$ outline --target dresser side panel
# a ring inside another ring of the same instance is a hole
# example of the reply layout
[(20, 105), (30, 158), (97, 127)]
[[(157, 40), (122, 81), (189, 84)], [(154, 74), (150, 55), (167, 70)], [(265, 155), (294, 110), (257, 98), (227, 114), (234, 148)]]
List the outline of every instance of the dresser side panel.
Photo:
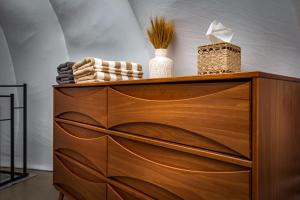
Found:
[(263, 78), (254, 79), (253, 90), (254, 99), (253, 112), (253, 178), (252, 176), (253, 199), (300, 199), (300, 150), (299, 146), (300, 136), (300, 83), (287, 81)]

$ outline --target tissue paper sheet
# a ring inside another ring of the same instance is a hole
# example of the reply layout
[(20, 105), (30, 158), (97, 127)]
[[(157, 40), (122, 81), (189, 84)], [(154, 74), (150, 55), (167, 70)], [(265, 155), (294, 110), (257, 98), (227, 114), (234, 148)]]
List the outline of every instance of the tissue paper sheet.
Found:
[(232, 40), (233, 34), (233, 33), (231, 29), (226, 27), (221, 23), (216, 20), (214, 20), (210, 25), (207, 31), (206, 35), (211, 42), (211, 43), (216, 44), (214, 43), (229, 42)]

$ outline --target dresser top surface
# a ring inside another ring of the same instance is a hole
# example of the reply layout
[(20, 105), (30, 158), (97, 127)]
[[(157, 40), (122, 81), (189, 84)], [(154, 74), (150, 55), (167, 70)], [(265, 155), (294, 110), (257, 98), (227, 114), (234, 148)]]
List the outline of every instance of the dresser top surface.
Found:
[(171, 83), (188, 82), (215, 81), (238, 80), (242, 79), (263, 78), (267, 78), (274, 79), (283, 80), (287, 81), (300, 82), (300, 78), (286, 76), (268, 73), (257, 71), (251, 71), (247, 72), (230, 73), (216, 74), (205, 75), (187, 76), (182, 76), (167, 78), (155, 78), (151, 79), (131, 80), (115, 81), (111, 81), (92, 83), (71, 84), (53, 85), (53, 87), (77, 87), (98, 86), (121, 85), (135, 85), (140, 84)]

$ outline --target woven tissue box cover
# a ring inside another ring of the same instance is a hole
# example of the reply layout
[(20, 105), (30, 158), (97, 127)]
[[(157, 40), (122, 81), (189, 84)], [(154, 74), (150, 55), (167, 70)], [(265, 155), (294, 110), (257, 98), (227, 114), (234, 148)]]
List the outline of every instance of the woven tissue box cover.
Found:
[(198, 47), (198, 73), (199, 75), (206, 74), (227, 73), (232, 72), (239, 72), (241, 69), (241, 48), (237, 46), (230, 43), (216, 43), (218, 44), (214, 44), (202, 46)]

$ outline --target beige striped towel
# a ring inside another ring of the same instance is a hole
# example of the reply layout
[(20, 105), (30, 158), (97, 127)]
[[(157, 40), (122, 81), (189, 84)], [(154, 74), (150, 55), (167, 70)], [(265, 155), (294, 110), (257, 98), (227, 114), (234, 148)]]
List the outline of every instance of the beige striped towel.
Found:
[(95, 72), (93, 73), (89, 73), (81, 77), (77, 78), (75, 78), (75, 82), (77, 83), (92, 82), (112, 81), (127, 80), (138, 80), (142, 78), (139, 78), (131, 76), (126, 76), (114, 74), (102, 72)]
[(79, 70), (84, 68), (97, 65), (98, 66), (102, 66), (119, 69), (124, 70), (142, 71), (142, 66), (139, 64), (133, 62), (117, 61), (110, 61), (104, 60), (97, 58), (89, 57), (87, 57), (77, 62), (72, 66), (73, 70), (74, 73)]
[(143, 74), (143, 72), (141, 71), (127, 70), (123, 69), (119, 69), (111, 67), (102, 66), (96, 65), (92, 66), (88, 66), (84, 68), (82, 67), (73, 73), (74, 76), (79, 76), (86, 73), (90, 72), (101, 71), (99, 72), (113, 73), (123, 75), (135, 76), (136, 77), (142, 78)]
[(103, 82), (107, 82), (103, 80), (99, 80), (91, 79), (89, 80), (77, 81), (76, 84), (86, 83), (90, 83)]
[[(75, 75), (74, 78), (75, 82), (77, 82), (81, 80), (91, 79), (96, 77), (98, 72), (100, 75), (101, 73), (119, 77), (119, 76), (124, 77), (120, 80), (125, 80), (138, 79), (142, 79), (143, 77), (143, 75), (131, 74), (124, 74), (117, 72), (119, 73), (111, 73), (107, 71), (97, 70), (93, 70), (95, 71), (88, 71), (84, 73), (79, 75)], [(129, 78), (126, 78), (127, 77)]]

